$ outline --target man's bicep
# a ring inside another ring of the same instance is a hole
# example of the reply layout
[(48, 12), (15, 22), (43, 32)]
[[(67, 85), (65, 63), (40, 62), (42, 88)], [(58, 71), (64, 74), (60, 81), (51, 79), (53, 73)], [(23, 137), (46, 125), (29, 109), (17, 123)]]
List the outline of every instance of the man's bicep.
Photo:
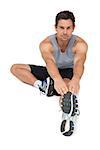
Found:
[(84, 64), (84, 63), (86, 59), (86, 53), (76, 53), (74, 59), (74, 65), (78, 63), (79, 64)]
[(52, 53), (47, 51), (43, 50), (41, 53), (44, 60), (47, 61), (48, 59), (51, 60), (49, 59), (53, 60), (53, 56)]
[(74, 64), (78, 63), (83, 64), (84, 64), (84, 63), (86, 59), (87, 50), (87, 48), (88, 50), (87, 45), (82, 44), (81, 46), (81, 43), (77, 50), (75, 54), (74, 60)]
[(41, 54), (45, 62), (47, 62), (48, 59), (50, 59), (54, 61), (54, 57), (49, 45), (48, 44), (44, 44), (40, 46), (40, 48)]

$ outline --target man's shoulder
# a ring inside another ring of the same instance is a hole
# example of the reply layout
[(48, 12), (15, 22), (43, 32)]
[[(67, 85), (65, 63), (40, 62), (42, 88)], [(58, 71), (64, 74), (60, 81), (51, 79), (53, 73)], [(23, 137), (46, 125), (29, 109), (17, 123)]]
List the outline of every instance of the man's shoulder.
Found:
[(77, 45), (83, 44), (84, 45), (88, 45), (86, 41), (82, 38), (78, 36), (76, 38), (75, 45), (79, 44)]
[(78, 36), (77, 35), (74, 45), (74, 49), (79, 50), (84, 50), (85, 51), (86, 50), (87, 52), (88, 46), (88, 45), (86, 41), (82, 38)]
[(48, 38), (52, 35), (48, 36), (40, 42), (39, 47), (42, 48), (52, 49), (52, 46), (50, 38)]
[(45, 49), (53, 51), (52, 50), (52, 46), (51, 42), (49, 38), (49, 36), (47, 37), (42, 41), (41, 41), (39, 45), (40, 50), (43, 49), (41, 50)]

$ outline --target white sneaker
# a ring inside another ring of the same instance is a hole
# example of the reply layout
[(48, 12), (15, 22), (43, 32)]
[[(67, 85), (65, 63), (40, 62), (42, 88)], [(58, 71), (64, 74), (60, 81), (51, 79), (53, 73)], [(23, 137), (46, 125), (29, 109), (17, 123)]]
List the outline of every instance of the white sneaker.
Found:
[[(63, 112), (62, 116), (62, 120), (61, 127), (60, 129), (63, 134), (63, 135), (68, 136), (72, 135), (74, 131), (74, 128), (76, 117), (79, 115), (78, 104), (77, 96), (71, 93), (72, 92), (67, 92), (67, 94), (66, 94), (60, 98), (60, 105)], [(67, 127), (66, 129), (66, 125), (67, 123)]]

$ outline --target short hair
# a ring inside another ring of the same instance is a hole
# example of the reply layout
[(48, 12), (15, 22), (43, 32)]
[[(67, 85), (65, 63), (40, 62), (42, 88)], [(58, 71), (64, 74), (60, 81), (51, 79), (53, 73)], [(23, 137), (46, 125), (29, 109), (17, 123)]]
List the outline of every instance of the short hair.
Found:
[(63, 11), (59, 12), (56, 16), (55, 21), (55, 27), (57, 27), (59, 19), (60, 20), (61, 19), (66, 19), (64, 20), (71, 19), (74, 27), (75, 25), (75, 17), (73, 13), (69, 11)]

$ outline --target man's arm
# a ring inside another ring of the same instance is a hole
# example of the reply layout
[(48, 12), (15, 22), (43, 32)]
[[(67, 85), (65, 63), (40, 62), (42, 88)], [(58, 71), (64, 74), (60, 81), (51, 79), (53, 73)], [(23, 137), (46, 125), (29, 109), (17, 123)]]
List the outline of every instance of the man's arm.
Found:
[(69, 83), (69, 90), (73, 93), (78, 93), (79, 89), (79, 83), (84, 71), (84, 64), (86, 59), (86, 55), (88, 47), (86, 43), (84, 42), (81, 42), (77, 43), (77, 44), (75, 48), (76, 49), (74, 59), (73, 75), (73, 77)]
[(81, 43), (77, 44), (77, 49), (75, 54), (74, 63), (73, 74), (74, 72), (73, 78), (76, 78), (80, 80), (82, 75), (83, 75), (84, 69), (84, 65), (86, 58), (87, 49), (88, 47), (86, 43)]
[(58, 68), (57, 68), (55, 60), (52, 53), (51, 46), (49, 43), (40, 43), (40, 48), (42, 56), (46, 64), (46, 68), (47, 68), (49, 74), (53, 80), (56, 80), (56, 78), (60, 79), (61, 77), (59, 73)]
[(66, 85), (62, 78), (56, 65), (55, 58), (54, 60), (53, 54), (53, 50), (51, 44), (48, 42), (44, 42), (40, 43), (40, 48), (42, 56), (46, 64), (47, 69), (49, 74), (54, 81), (54, 87), (58, 93), (62, 95), (66, 93), (68, 90)]

